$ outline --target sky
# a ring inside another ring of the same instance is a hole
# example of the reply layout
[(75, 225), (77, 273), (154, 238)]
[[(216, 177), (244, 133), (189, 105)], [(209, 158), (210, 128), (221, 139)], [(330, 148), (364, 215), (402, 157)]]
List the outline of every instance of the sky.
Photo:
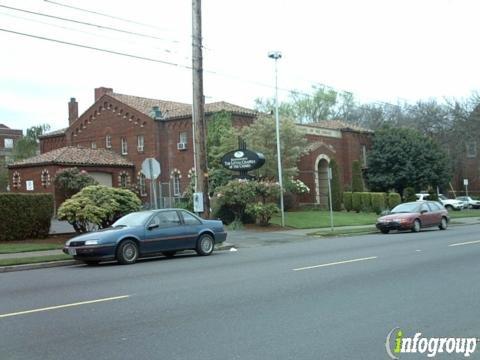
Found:
[[(224, 101), (253, 108), (255, 98), (273, 98), (275, 91), (274, 61), (267, 56), (269, 51), (280, 50), (283, 56), (278, 62), (279, 100), (286, 100), (291, 89), (309, 93), (313, 85), (327, 85), (338, 91), (349, 91), (361, 102), (414, 102), (418, 100), (453, 98), (461, 99), (480, 89), (480, 51), (478, 45), (480, 3), (476, 0), (253, 0), (202, 0), (204, 76), (205, 102)], [(178, 0), (136, 1), (132, 2), (79, 0), (0, 0), (0, 122), (12, 128), (22, 129), (41, 124), (49, 124), (53, 130), (68, 126), (68, 102), (71, 97), (78, 99), (80, 114), (93, 104), (94, 88), (103, 86), (112, 88), (119, 93), (188, 103), (192, 102), (191, 40), (191, 1)], [(148, 61), (86, 49), (11, 33), (6, 30), (145, 57), (157, 61)], [(73, 22), (5, 8), (10, 7), (69, 19)], [(85, 12), (71, 7), (75, 7), (99, 13)], [(109, 30), (95, 25), (113, 28)]]

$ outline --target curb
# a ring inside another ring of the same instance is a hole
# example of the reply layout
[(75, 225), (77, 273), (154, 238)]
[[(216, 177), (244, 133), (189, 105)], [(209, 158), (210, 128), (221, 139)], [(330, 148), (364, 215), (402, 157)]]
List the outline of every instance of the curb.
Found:
[(12, 272), (37, 269), (48, 268), (66, 266), (76, 265), (82, 263), (75, 260), (63, 260), (61, 261), (55, 261), (39, 263), (29, 264), (18, 265), (6, 266), (0, 266), (0, 273)]

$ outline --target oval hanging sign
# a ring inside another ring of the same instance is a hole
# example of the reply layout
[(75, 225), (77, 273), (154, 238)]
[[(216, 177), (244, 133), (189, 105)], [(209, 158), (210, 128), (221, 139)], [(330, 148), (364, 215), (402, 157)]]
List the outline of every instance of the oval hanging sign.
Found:
[(224, 155), (221, 160), (223, 166), (228, 169), (234, 171), (250, 171), (261, 167), (265, 162), (265, 158), (263, 154), (249, 150), (245, 149), (239, 149), (230, 152)]

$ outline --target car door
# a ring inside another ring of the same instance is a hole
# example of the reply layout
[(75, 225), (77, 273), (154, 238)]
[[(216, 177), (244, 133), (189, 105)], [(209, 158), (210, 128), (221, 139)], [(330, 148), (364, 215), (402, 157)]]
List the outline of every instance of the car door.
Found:
[(433, 226), (438, 225), (441, 223), (442, 215), (442, 208), (440, 204), (432, 202), (429, 202), (428, 205), (430, 207), (431, 211), (431, 225)]
[(186, 211), (182, 210), (180, 212), (183, 222), (184, 231), (185, 237), (184, 244), (185, 248), (191, 249), (196, 247), (196, 241), (200, 232), (203, 227), (202, 221), (192, 214)]
[(171, 250), (175, 250), (179, 248), (179, 243), (183, 239), (182, 230), (182, 223), (177, 211), (175, 210), (165, 210), (157, 213), (151, 220), (147, 226), (145, 238), (144, 242), (145, 244), (144, 248), (146, 253), (151, 253)]
[(421, 222), (423, 227), (426, 227), (431, 226), (432, 222), (432, 213), (430, 209), (427, 204), (428, 203), (423, 203), (420, 208), (420, 220)]

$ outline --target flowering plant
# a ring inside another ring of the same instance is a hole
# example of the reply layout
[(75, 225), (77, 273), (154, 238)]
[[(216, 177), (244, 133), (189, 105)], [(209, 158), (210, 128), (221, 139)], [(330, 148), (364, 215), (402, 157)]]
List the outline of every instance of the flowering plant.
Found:
[(285, 187), (287, 191), (289, 191), (295, 194), (306, 194), (310, 192), (310, 188), (304, 183), (300, 180), (299, 179), (293, 180), (295, 179), (292, 179), (288, 180)]

